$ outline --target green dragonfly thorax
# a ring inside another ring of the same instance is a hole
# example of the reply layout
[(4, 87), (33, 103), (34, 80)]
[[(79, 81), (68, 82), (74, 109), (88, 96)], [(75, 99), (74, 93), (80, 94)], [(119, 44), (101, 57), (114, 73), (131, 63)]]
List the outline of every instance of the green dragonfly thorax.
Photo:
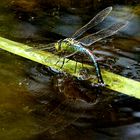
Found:
[(66, 39), (58, 41), (55, 46), (55, 49), (58, 50), (56, 51), (61, 53), (65, 52), (63, 53), (67, 52), (69, 53), (80, 52), (87, 55), (92, 61), (96, 68), (96, 73), (98, 78), (98, 82), (100, 83), (104, 83), (102, 78), (98, 64), (95, 59), (93, 54), (87, 49), (79, 42), (75, 40), (72, 38), (66, 38)]
[(72, 38), (67, 38), (63, 40), (59, 40), (55, 45), (55, 50), (56, 48), (57, 52), (67, 52), (72, 53), (76, 51), (78, 51), (78, 47), (77, 46), (81, 47), (79, 46), (81, 46), (80, 42), (77, 41)]

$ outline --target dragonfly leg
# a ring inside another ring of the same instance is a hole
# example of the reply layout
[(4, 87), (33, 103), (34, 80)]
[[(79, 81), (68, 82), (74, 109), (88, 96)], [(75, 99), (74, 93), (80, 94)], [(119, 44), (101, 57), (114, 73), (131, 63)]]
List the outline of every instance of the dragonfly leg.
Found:
[(63, 67), (65, 62), (65, 58), (63, 58), (62, 64), (60, 68), (61, 70)]
[[(68, 58), (76, 54), (77, 53), (79, 52), (77, 51), (75, 51), (75, 52), (69, 55), (64, 56), (64, 58)], [(74, 72), (76, 73), (77, 65), (77, 60), (76, 62), (75, 68)], [(70, 61), (70, 60), (69, 58), (66, 62), (66, 63)]]
[(65, 56), (65, 58), (68, 58), (76, 54), (77, 53), (79, 52), (77, 51), (76, 51), (73, 53)]
[(77, 62), (76, 60), (75, 68), (74, 72), (76, 73), (77, 66)]
[(55, 65), (56, 65), (60, 62), (61, 56), (59, 56), (59, 58), (56, 63)]
[[(77, 65), (77, 60), (76, 62), (74, 72), (75, 73), (76, 73)], [(69, 59), (65, 62), (67, 63), (71, 60)]]
[[(75, 59), (76, 63), (74, 72), (76, 73), (77, 67), (77, 61)], [(84, 60), (82, 56), (82, 61), (81, 59), (82, 63), (81, 62), (82, 66), (82, 70), (84, 66), (83, 65)]]
[(59, 58), (55, 65), (57, 65), (60, 61), (60, 59), (63, 59), (62, 63), (62, 66), (61, 64), (60, 69), (62, 69), (64, 65), (65, 61), (65, 57), (63, 58), (60, 56), (59, 57)]
[(69, 59), (65, 62), (67, 63), (71, 60)]
[[(74, 73), (76, 73), (77, 66), (77, 62), (76, 60), (75, 70), (74, 68)], [(71, 60), (69, 59), (65, 62), (67, 63)]]

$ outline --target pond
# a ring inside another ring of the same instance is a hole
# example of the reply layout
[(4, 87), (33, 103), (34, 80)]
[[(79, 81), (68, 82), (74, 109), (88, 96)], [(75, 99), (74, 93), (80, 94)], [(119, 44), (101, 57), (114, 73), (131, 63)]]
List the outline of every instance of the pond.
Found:
[[(92, 87), (66, 74), (59, 74), (55, 71), (48, 68), (42, 65), (1, 50), (0, 51), (0, 92), (0, 139), (11, 140), (29, 139), (33, 140), (40, 139), (44, 140), (53, 139), (61, 140), (66, 139), (79, 139), (83, 140), (102, 139), (118, 140), (123, 138), (128, 140), (129, 139), (138, 140), (140, 136), (139, 127), (140, 129), (140, 100), (105, 88), (102, 92), (98, 89)], [(73, 14), (67, 11), (59, 11), (58, 9), (54, 9), (46, 13), (43, 12), (37, 15), (26, 13), (18, 9), (9, 7), (4, 8), (3, 4), (0, 9), (0, 35), (6, 38), (19, 42), (33, 46), (44, 46), (48, 43), (57, 41), (61, 38), (69, 37), (80, 27), (86, 23), (95, 13), (88, 15)], [(93, 45), (96, 49), (94, 51), (95, 55), (101, 58), (99, 62), (102, 69), (105, 69), (123, 76), (140, 82), (140, 26), (140, 16), (139, 6), (130, 7), (122, 6), (114, 6), (114, 10), (102, 24), (89, 31), (89, 33), (99, 30), (118, 21), (125, 20), (129, 21), (128, 26), (112, 37), (103, 40)]]

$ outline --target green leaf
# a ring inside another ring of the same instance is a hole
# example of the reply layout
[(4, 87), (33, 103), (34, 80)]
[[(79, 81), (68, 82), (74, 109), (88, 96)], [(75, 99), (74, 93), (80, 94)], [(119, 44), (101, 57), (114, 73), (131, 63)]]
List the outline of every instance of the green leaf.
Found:
[[(33, 49), (32, 51), (27, 51), (27, 50), (32, 48), (30, 46), (15, 42), (4, 38), (0, 37), (0, 48), (7, 51), (12, 53), (18, 55), (36, 62), (40, 63), (44, 65), (49, 66), (58, 70), (60, 70), (60, 68), (64, 60), (60, 59), (56, 66), (56, 62), (59, 58), (60, 57), (51, 53)], [(124, 77), (107, 71), (106, 70), (102, 70), (102, 75), (105, 82), (108, 86), (106, 88), (131, 96), (133, 96), (140, 99), (140, 82), (130, 79)], [(68, 61), (61, 70), (61, 71), (66, 72), (72, 75), (77, 77), (81, 77), (82, 76), (78, 74), (81, 69), (82, 64), (81, 63), (77, 63), (77, 71), (75, 74), (75, 63), (77, 62), (70, 60), (72, 61)], [(90, 70), (91, 72), (93, 69), (93, 67), (88, 65), (85, 65), (84, 63), (84, 68), (86, 68)], [(91, 77), (89, 78), (91, 82), (95, 83), (95, 79), (92, 79)]]

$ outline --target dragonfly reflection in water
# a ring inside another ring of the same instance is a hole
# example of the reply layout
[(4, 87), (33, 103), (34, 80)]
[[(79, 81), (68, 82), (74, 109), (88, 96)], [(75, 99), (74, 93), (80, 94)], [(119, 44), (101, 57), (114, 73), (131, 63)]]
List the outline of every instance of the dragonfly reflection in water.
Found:
[(95, 26), (104, 20), (107, 16), (112, 10), (112, 7), (108, 7), (106, 8), (100, 12), (92, 19), (89, 22), (74, 33), (71, 38), (67, 38), (62, 40), (62, 39), (55, 43), (51, 43), (44, 47), (43, 48), (37, 47), (35, 48), (42, 50), (46, 50), (51, 48), (55, 48), (55, 49), (58, 53), (63, 54), (66, 52), (70, 54), (71, 55), (66, 55), (61, 58), (64, 58), (63, 65), (65, 62), (65, 58), (72, 57), (70, 56), (76, 55), (77, 51), (78, 52), (85, 54), (90, 58), (94, 65), (96, 70), (96, 75), (98, 79), (98, 84), (100, 85), (104, 85), (104, 82), (101, 73), (100, 68), (98, 64), (98, 61), (97, 63), (94, 55), (90, 50), (85, 47), (88, 47), (92, 45), (92, 44), (105, 38), (111, 36), (117, 32), (117, 31), (121, 29), (125, 26), (127, 22), (119, 22), (107, 28), (105, 28), (97, 32), (86, 36), (80, 39), (76, 39), (78, 38), (84, 33), (88, 30)]

